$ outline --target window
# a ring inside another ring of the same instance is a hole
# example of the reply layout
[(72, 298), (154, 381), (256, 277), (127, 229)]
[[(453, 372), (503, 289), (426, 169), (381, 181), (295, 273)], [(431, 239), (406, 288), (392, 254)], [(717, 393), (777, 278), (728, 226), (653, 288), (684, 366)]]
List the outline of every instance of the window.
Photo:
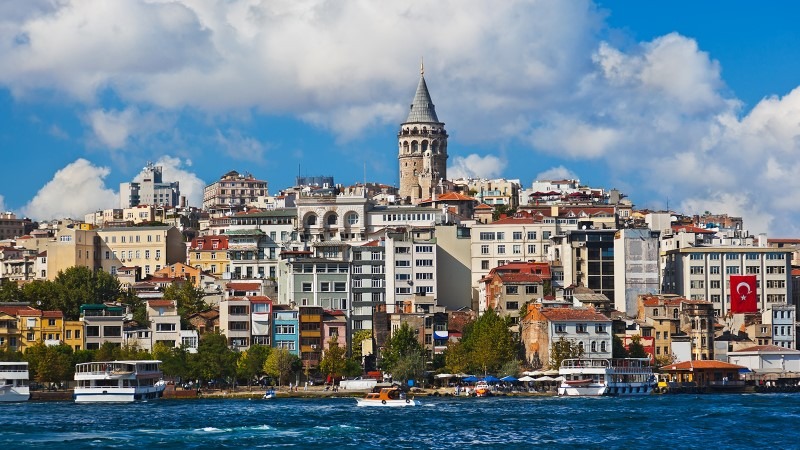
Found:
[(522, 252), (521, 247), (523, 246), (519, 245), (513, 245), (512, 248), (512, 253), (515, 254), (521, 254)]
[(56, 324), (56, 320), (54, 319), (48, 319), (48, 326), (55, 326)]
[(175, 324), (173, 323), (160, 323), (156, 324), (156, 331), (159, 332), (174, 332), (175, 330)]
[(513, 240), (522, 240), (522, 237), (523, 235), (521, 231), (515, 231), (513, 233), (512, 232)]
[(347, 224), (352, 226), (357, 224), (359, 219), (359, 215), (355, 212), (351, 212), (346, 215), (346, 220)]
[(527, 247), (528, 254), (529, 253), (536, 253), (536, 247), (534, 244), (529, 244)]
[(320, 291), (323, 292), (330, 292), (331, 287), (330, 286), (330, 282), (321, 282), (320, 285)]
[(312, 292), (312, 283), (308, 282), (303, 282), (302, 285), (302, 292)]
[(511, 302), (506, 302), (506, 310), (511, 311), (518, 310), (519, 308), (519, 303), (515, 301)]
[(576, 332), (579, 333), (587, 333), (587, 325), (584, 323), (578, 323), (580, 324), (576, 324)]
[(415, 279), (420, 280), (432, 280), (433, 278), (433, 273), (431, 272), (419, 272), (415, 274)]
[(432, 267), (433, 265), (433, 260), (429, 259), (421, 259), (415, 261), (415, 265), (418, 267)]
[(537, 232), (535, 231), (528, 231), (527, 234), (527, 239), (530, 240), (536, 240), (537, 238)]
[(719, 274), (720, 272), (720, 267), (718, 266), (710, 266), (709, 269), (709, 273), (712, 274)]
[(396, 260), (395, 262), (395, 266), (398, 267), (409, 267), (411, 266), (410, 261), (406, 260)]
[(489, 253), (489, 245), (484, 245), (486, 244), (482, 245), (481, 246), (481, 254), (484, 255), (488, 255)]
[(416, 252), (427, 253), (431, 253), (433, 250), (433, 246), (429, 245), (417, 245), (415, 250)]
[(703, 274), (704, 272), (704, 266), (691, 266), (690, 269), (690, 274)]
[(505, 286), (505, 293), (508, 295), (517, 295), (518, 293), (518, 286)]
[[(99, 326), (86, 326), (86, 337), (99, 337), (100, 335), (100, 330)], [(76, 330), (76, 339), (78, 338), (77, 334), (78, 334)]]
[(103, 329), (103, 336), (106, 337), (121, 337), (122, 333), (122, 328), (119, 326), (104, 326)]
[(590, 350), (592, 352), (596, 352), (597, 350), (596, 341), (591, 341)]
[(529, 295), (533, 295), (538, 294), (538, 285), (526, 285), (525, 288), (525, 293)]
[(595, 333), (598, 334), (602, 334), (606, 333), (606, 325), (601, 324), (597, 324), (595, 327)]
[(566, 332), (564, 324), (555, 324), (555, 332), (558, 333), (564, 333)]
[(334, 291), (337, 292), (346, 292), (346, 282), (334, 282)]
[(495, 233), (493, 232), (483, 232), (479, 233), (479, 238), (481, 241), (494, 240), (495, 240)]
[(607, 351), (607, 345), (605, 341), (601, 341), (600, 348), (602, 353)]
[(482, 260), (481, 263), (481, 270), (489, 270), (489, 266), (490, 264), (489, 260)]
[(501, 245), (503, 244), (497, 246), (497, 253), (500, 254), (505, 254), (505, 245)]
[(396, 294), (410, 294), (411, 292), (411, 288), (409, 287), (397, 287), (395, 291)]

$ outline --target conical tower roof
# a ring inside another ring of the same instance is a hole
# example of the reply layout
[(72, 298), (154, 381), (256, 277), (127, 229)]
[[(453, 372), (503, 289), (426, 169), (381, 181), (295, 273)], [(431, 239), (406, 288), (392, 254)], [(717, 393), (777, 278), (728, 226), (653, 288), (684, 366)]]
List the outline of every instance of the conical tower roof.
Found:
[(424, 77), (424, 69), (421, 65), (419, 83), (407, 118), (406, 123), (439, 123), (435, 110), (435, 107), (431, 99)]

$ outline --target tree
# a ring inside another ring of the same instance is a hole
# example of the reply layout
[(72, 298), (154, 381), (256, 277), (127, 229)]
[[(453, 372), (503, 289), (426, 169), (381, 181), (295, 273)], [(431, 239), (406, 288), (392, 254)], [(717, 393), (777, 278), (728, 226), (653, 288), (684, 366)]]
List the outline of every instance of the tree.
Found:
[(422, 346), (418, 341), (416, 333), (407, 322), (403, 322), (397, 330), (393, 331), (390, 337), (386, 342), (384, 349), (381, 353), (382, 359), (382, 368), (387, 371), (392, 372), (396, 364), (403, 357), (415, 353), (423, 354), (423, 350)]
[(115, 360), (120, 359), (120, 346), (109, 341), (104, 341), (100, 346), (95, 352), (94, 355), (95, 361), (111, 361)]
[(448, 371), (452, 373), (463, 373), (469, 370), (469, 358), (467, 350), (462, 342), (448, 342), (447, 348), (445, 351), (445, 366)]
[(392, 370), (392, 376), (394, 380), (400, 380), (404, 383), (412, 379), (417, 380), (424, 375), (425, 369), (425, 360), (422, 351), (413, 351), (403, 355), (396, 361)]
[(515, 358), (516, 350), (513, 339), (505, 319), (496, 314), (494, 310), (490, 308), (475, 321), (465, 326), (464, 335), (462, 341), (466, 349), (472, 366), (486, 374), (492, 371), (496, 371), (505, 363)]
[(49, 382), (51, 383), (65, 381), (71, 378), (74, 372), (74, 366), (72, 363), (72, 350), (70, 346), (63, 344), (56, 346), (46, 346), (43, 342), (39, 342), (25, 350), (24, 357), (29, 364), (29, 370), (33, 379), (42, 383)]
[(277, 379), (279, 387), (293, 374), (300, 369), (301, 363), (300, 358), (291, 353), (286, 349), (283, 348), (279, 349), (273, 349), (264, 364), (264, 373)]
[(641, 336), (637, 335), (631, 336), (631, 342), (628, 347), (628, 357), (633, 358), (649, 358), (649, 354), (645, 351), (644, 347), (641, 342)]
[(195, 287), (191, 282), (175, 282), (166, 287), (162, 297), (167, 300), (176, 300), (177, 310), (181, 318), (182, 328), (188, 328), (190, 325), (187, 320), (188, 316), (198, 312), (206, 310), (208, 307), (204, 300), (204, 294), (202, 290)]
[(189, 378), (190, 374), (190, 364), (188, 351), (182, 347), (169, 347), (162, 342), (157, 342), (153, 347), (152, 354), (154, 359), (162, 361), (161, 369), (165, 376), (176, 378), (183, 380)]
[(612, 358), (628, 358), (628, 350), (624, 346), (624, 344), (620, 338), (615, 334), (612, 339)]
[(364, 341), (372, 338), (372, 330), (364, 329), (355, 332), (352, 337), (351, 354), (354, 359), (360, 361), (363, 355), (363, 343)]
[(561, 336), (558, 340), (553, 342), (550, 349), (549, 367), (552, 369), (559, 369), (563, 360), (573, 358), (581, 358), (584, 354), (584, 350), (583, 346), (573, 340), (569, 340)]
[(197, 353), (192, 360), (191, 369), (199, 379), (207, 381), (227, 379), (235, 374), (236, 363), (238, 356), (235, 352), (228, 347), (227, 338), (218, 332), (211, 332), (203, 335), (200, 340)]
[(90, 268), (79, 266), (74, 266), (58, 273), (53, 282), (43, 281), (29, 283), (23, 290), (24, 295), (27, 300), (41, 309), (63, 311), (66, 320), (77, 320), (80, 315), (80, 306), (84, 304), (99, 304), (118, 300), (121, 294), (121, 287), (117, 278), (103, 271), (94, 271)]
[(339, 346), (337, 338), (333, 337), (328, 341), (328, 349), (324, 351), (323, 356), (320, 362), (319, 370), (332, 378), (335, 378), (343, 375), (347, 362), (344, 348)]
[(254, 381), (257, 382), (264, 373), (263, 367), (266, 360), (271, 352), (271, 347), (255, 344), (239, 355), (237, 367), (237, 376), (242, 379), (246, 379), (249, 387)]
[(23, 293), (15, 281), (3, 282), (5, 283), (0, 284), (0, 302), (18, 302), (25, 301), (23, 298)]
[(515, 359), (516, 360), (509, 361), (504, 364), (499, 371), (499, 375), (516, 377), (519, 375), (521, 366), (520, 361)]

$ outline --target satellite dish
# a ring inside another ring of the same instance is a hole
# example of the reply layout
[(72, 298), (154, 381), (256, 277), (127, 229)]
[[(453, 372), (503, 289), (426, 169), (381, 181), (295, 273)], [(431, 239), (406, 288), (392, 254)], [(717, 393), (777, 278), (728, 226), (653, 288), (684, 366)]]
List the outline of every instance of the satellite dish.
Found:
[(671, 216), (670, 219), (671, 222), (674, 222), (678, 220), (679, 219), (675, 216)]
[(585, 224), (581, 226), (582, 231), (583, 230), (587, 230), (587, 224), (586, 226)]

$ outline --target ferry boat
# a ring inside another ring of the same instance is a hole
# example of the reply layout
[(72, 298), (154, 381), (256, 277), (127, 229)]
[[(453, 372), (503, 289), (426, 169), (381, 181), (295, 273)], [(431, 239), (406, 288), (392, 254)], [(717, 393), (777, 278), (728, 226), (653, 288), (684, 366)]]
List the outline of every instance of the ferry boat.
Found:
[(420, 406), (422, 403), (412, 397), (408, 399), (404, 391), (397, 387), (384, 387), (382, 388), (376, 387), (373, 391), (369, 393), (362, 399), (357, 399), (357, 406), (375, 406), (392, 407), (415, 406)]
[(29, 400), (30, 396), (28, 381), (29, 375), (28, 362), (0, 362), (0, 402), (19, 402)]
[(162, 373), (160, 369), (161, 360), (142, 360), (140, 361), (123, 361), (93, 362), (77, 364), (74, 377), (76, 384), (73, 395), (75, 402), (128, 402), (161, 398), (166, 385), (162, 379)]
[(599, 359), (580, 359), (566, 359), (560, 364), (559, 375), (564, 378), (558, 389), (558, 396), (596, 396), (609, 395), (613, 396), (644, 395), (650, 395), (656, 386), (656, 379), (653, 373), (649, 358)]

